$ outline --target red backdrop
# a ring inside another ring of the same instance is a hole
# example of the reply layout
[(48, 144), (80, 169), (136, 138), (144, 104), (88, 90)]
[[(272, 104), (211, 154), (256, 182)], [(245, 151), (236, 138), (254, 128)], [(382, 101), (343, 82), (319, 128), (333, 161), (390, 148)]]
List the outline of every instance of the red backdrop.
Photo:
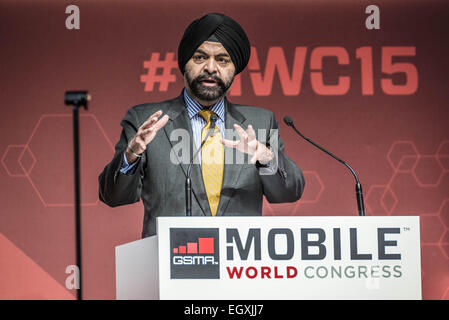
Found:
[[(75, 243), (71, 108), (64, 106), (63, 95), (66, 90), (88, 89), (93, 97), (88, 111), (81, 111), (82, 222), (83, 236), (84, 297), (88, 299), (115, 299), (114, 246), (139, 239), (143, 221), (143, 206), (139, 204), (111, 209), (98, 200), (97, 176), (113, 156), (113, 147), (120, 134), (120, 121), (127, 109), (136, 104), (167, 99), (179, 94), (183, 84), (181, 75), (176, 66), (177, 45), (186, 26), (193, 20), (208, 12), (224, 12), (240, 22), (250, 38), (253, 52), (249, 66), (235, 82), (229, 98), (233, 102), (263, 106), (274, 111), (279, 122), (287, 153), (304, 171), (307, 183), (303, 198), (298, 203), (278, 205), (265, 204), (264, 215), (356, 215), (353, 176), (340, 164), (300, 139), (281, 122), (284, 115), (289, 114), (303, 133), (350, 163), (358, 173), (363, 185), (368, 215), (421, 215), (423, 299), (449, 299), (449, 130), (447, 124), (449, 118), (447, 81), (449, 48), (447, 40), (449, 4), (445, 1), (376, 1), (380, 11), (380, 30), (368, 30), (365, 25), (367, 1), (212, 1), (133, 1), (0, 1), (1, 77), (0, 156), (0, 298), (73, 298), (76, 291), (66, 289), (66, 267), (75, 264)], [(66, 29), (66, 6), (76, 4), (80, 11), (80, 29)], [(163, 61), (159, 69), (152, 68), (157, 59)]]

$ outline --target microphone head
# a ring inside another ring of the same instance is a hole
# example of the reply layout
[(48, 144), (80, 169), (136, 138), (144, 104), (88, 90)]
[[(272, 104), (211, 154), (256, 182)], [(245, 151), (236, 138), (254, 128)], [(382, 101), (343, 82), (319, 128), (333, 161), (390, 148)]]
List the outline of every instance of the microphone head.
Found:
[(210, 118), (210, 128), (211, 132), (210, 136), (214, 137), (215, 133), (215, 129), (216, 123), (218, 119), (217, 115), (215, 114), (211, 114), (209, 120)]
[(213, 114), (210, 115), (210, 120), (212, 124), (215, 124), (216, 123), (218, 119), (217, 115)]
[(285, 124), (288, 126), (293, 126), (293, 121), (289, 116), (285, 116), (283, 119)]
[(87, 111), (87, 105), (89, 100), (90, 102), (91, 98), (91, 95), (87, 92), (89, 91), (66, 91), (65, 94), (65, 104), (69, 106), (74, 106), (79, 107), (83, 106)]

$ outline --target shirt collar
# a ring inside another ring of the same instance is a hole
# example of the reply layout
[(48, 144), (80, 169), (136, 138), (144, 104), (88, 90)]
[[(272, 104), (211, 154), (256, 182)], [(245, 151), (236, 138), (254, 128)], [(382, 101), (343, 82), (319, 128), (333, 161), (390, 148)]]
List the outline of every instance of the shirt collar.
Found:
[[(200, 110), (204, 109), (204, 107), (202, 106), (188, 94), (186, 89), (184, 89), (184, 100), (185, 100), (190, 120), (195, 116), (197, 115)], [(210, 109), (212, 111), (223, 121), (224, 121), (224, 98), (223, 98), (216, 102)]]

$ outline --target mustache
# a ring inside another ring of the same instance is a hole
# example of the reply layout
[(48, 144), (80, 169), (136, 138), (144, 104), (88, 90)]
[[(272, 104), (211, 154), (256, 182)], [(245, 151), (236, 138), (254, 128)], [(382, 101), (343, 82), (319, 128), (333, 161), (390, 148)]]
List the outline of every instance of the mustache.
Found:
[(194, 80), (198, 81), (202, 81), (206, 79), (212, 79), (216, 81), (218, 83), (223, 83), (223, 81), (218, 75), (202, 73)]

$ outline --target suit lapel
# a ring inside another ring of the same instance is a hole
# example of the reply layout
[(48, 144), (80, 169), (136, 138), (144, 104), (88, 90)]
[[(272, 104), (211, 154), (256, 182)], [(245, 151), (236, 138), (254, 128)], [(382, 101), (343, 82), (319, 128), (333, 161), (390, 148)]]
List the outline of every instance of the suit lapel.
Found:
[[(242, 170), (243, 164), (234, 163), (233, 155), (239, 151), (228, 152), (230, 151), (225, 148), (225, 162), (223, 179), (222, 188), (219, 205), (217, 211), (217, 216), (223, 215), (229, 202), (235, 191), (235, 185)], [(226, 130), (225, 135), (225, 139), (233, 139), (231, 132), (234, 132), (234, 124), (237, 124), (243, 127), (246, 119), (226, 98), (225, 101), (225, 126)]]
[[(193, 155), (192, 150), (195, 151), (192, 131), (189, 117), (182, 94), (178, 98), (174, 100), (168, 108), (167, 113), (170, 120), (163, 128), (170, 143), (172, 148), (179, 142), (175, 141), (171, 141), (170, 137), (174, 129), (184, 129), (188, 131), (190, 143), (189, 144), (190, 151), (189, 158)], [(201, 171), (201, 167), (197, 164), (193, 164), (191, 170), (190, 175), (193, 193), (198, 202), (203, 214), (211, 217), (211, 213), (206, 194)], [(186, 178), (187, 174), (188, 163), (181, 163), (180, 165)]]

